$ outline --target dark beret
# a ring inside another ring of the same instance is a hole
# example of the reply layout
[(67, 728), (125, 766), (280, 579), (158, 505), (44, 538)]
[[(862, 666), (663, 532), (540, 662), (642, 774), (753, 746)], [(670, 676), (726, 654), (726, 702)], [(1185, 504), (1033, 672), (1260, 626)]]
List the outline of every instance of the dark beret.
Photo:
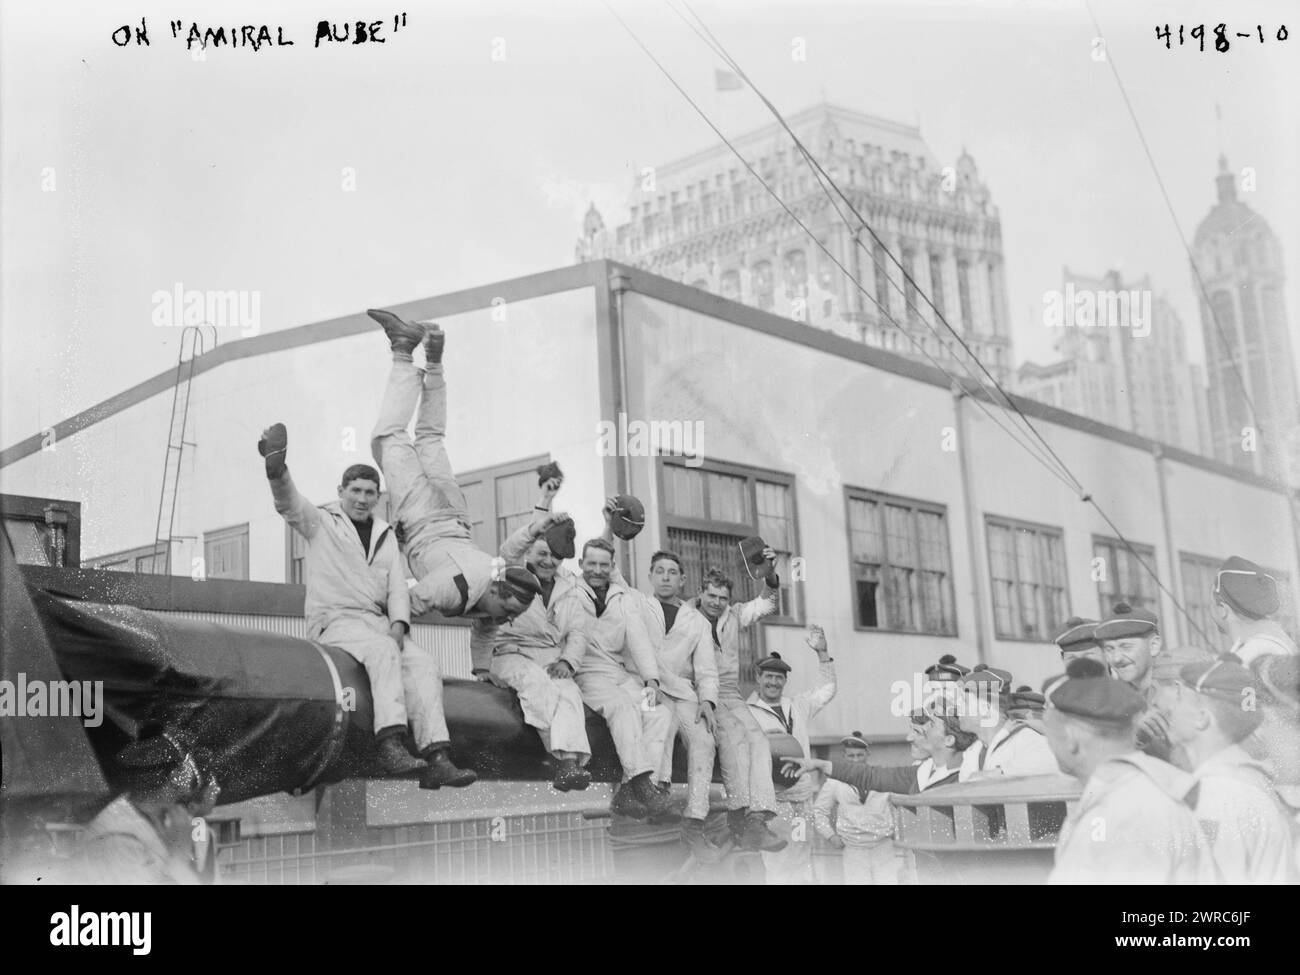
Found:
[(1250, 618), (1259, 619), (1270, 616), (1278, 611), (1280, 602), (1276, 580), (1258, 565), (1243, 558), (1233, 556), (1226, 560), (1219, 569), (1216, 578), (1214, 593), (1237, 612)]
[(1158, 632), (1158, 619), (1155, 614), (1148, 611), (1134, 608), (1125, 603), (1120, 603), (1115, 605), (1111, 616), (1095, 626), (1094, 639), (1099, 642), (1103, 641), (1145, 636)]
[(965, 674), (969, 673), (969, 669), (957, 663), (956, 658), (952, 655), (943, 655), (936, 664), (931, 665), (924, 672), (925, 676), (933, 681), (956, 681), (961, 679)]
[(869, 749), (870, 745), (860, 731), (854, 731), (849, 735), (843, 737), (840, 742), (843, 746), (851, 746)]
[(566, 518), (561, 521), (551, 525), (545, 532), (544, 537), (553, 555), (560, 560), (571, 558), (575, 555), (576, 528), (572, 518)]
[(1300, 709), (1300, 656), (1292, 654), (1278, 654), (1259, 657), (1252, 662), (1252, 668), (1258, 675), (1266, 699), (1280, 706), (1292, 709)]
[(1069, 663), (1066, 675), (1057, 678), (1045, 688), (1045, 698), (1052, 708), (1067, 714), (1093, 721), (1111, 724), (1126, 724), (1146, 709), (1145, 697), (1127, 683), (1108, 676), (1105, 666), (1092, 658), (1078, 658)]
[(1061, 633), (1056, 636), (1054, 641), (1062, 653), (1083, 651), (1099, 646), (1095, 633), (1098, 621), (1072, 617), (1065, 624)]
[(1008, 671), (991, 667), (985, 664), (980, 664), (961, 678), (962, 685), (988, 684), (993, 686), (1001, 693), (1009, 693), (1012, 685), (1012, 674)]
[(1023, 686), (1018, 688), (1010, 694), (1009, 710), (1040, 713), (1045, 709), (1045, 698), (1042, 694), (1035, 692), (1028, 686)]
[(1195, 662), (1186, 664), (1180, 669), (1179, 680), (1197, 693), (1212, 697), (1237, 703), (1245, 698), (1247, 690), (1257, 696), (1261, 689), (1253, 673), (1236, 658), (1226, 655), (1207, 662)]
[(501, 580), (510, 594), (526, 605), (530, 603), (534, 597), (541, 594), (542, 590), (540, 582), (530, 570), (516, 566), (512, 566), (505, 569)]
[(610, 515), (609, 522), (613, 534), (621, 539), (629, 540), (635, 537), (644, 527), (645, 517), (644, 506), (636, 496), (624, 494), (616, 496), (614, 508)]
[(784, 673), (789, 673), (793, 669), (777, 653), (773, 652), (766, 657), (757, 662), (756, 667), (758, 671), (774, 671)]
[(549, 480), (554, 478), (563, 479), (563, 474), (557, 462), (550, 462), (539, 466), (536, 470), (538, 477), (538, 484), (540, 488)]

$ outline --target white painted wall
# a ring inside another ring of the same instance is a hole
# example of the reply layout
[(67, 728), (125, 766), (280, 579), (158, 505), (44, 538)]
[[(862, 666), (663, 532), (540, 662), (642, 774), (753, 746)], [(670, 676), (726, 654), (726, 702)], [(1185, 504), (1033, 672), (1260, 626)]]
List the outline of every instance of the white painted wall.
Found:
[[(705, 456), (794, 474), (798, 528), (808, 573), (804, 596), (807, 621), (825, 626), (840, 673), (841, 694), (817, 721), (813, 734), (829, 739), (856, 727), (870, 734), (902, 734), (904, 722), (888, 713), (894, 681), (907, 680), (946, 652), (975, 663), (975, 608), (957, 454), (941, 449), (945, 428), (955, 425), (952, 395), (943, 389), (640, 295), (625, 295), (629, 413), (632, 418), (703, 420)], [(249, 521), (253, 580), (284, 579), (285, 533), (271, 505), (255, 443), (263, 426), (280, 419), (291, 429), (290, 465), (303, 491), (322, 501), (331, 498), (339, 473), (349, 463), (369, 460), (368, 437), (389, 358), (379, 329), (375, 332), (225, 364), (196, 381), (192, 431), (195, 441), (178, 532), (192, 534)], [(593, 292), (587, 288), (508, 305), (506, 321), (494, 321), (490, 309), (446, 318), (450, 396), (449, 454), (461, 471), (551, 452), (569, 474), (559, 505), (576, 515), (580, 539), (599, 531), (599, 506), (608, 489), (596, 447), (600, 380)], [(946, 504), (959, 634), (956, 638), (864, 632), (853, 628), (845, 501), (845, 484)], [(147, 543), (152, 538), (170, 397), (159, 396), (0, 471), (0, 490), (82, 501), (85, 557)], [(967, 404), (984, 617), (989, 628), (989, 662), (1012, 670), (1020, 682), (1036, 685), (1060, 668), (1053, 644), (992, 640), (984, 512), (1057, 526), (1064, 532), (1072, 610), (1094, 616), (1100, 608), (1090, 570), (1093, 534), (1113, 534), (1097, 514), (1031, 459), (984, 415)], [(1229, 477), (1169, 461), (1168, 490), (1176, 549), (1216, 557), (1240, 554), (1299, 575), (1283, 498)], [(1172, 584), (1152, 457), (1145, 451), (1072, 428), (1034, 422), (1130, 539), (1156, 547), (1162, 581)], [(653, 458), (635, 458), (631, 488), (647, 502), (648, 525), (632, 549), (638, 571), (660, 538)], [(793, 691), (809, 687), (816, 663), (800, 627), (774, 626), (767, 643), (794, 663)]]
[[(825, 626), (840, 677), (840, 694), (815, 723), (814, 736), (837, 736), (855, 728), (870, 734), (902, 734), (905, 722), (889, 713), (892, 687), (950, 652), (968, 666), (977, 661), (971, 568), (957, 454), (942, 449), (944, 428), (954, 424), (954, 400), (948, 391), (634, 293), (625, 297), (625, 319), (629, 333), (630, 411), (644, 419), (703, 420), (706, 457), (794, 474), (799, 535), (809, 571), (803, 594), (807, 622)], [(854, 626), (844, 485), (884, 491), (947, 506), (959, 634), (957, 638), (864, 632)], [(1114, 534), (1103, 520), (968, 401), (966, 411), (989, 663), (1011, 669), (1018, 682), (1035, 685), (1061, 669), (1055, 645), (994, 639), (984, 513), (1051, 525), (1063, 530), (1072, 611), (1089, 617), (1099, 614), (1097, 590), (1091, 575), (1092, 536)], [(1295, 572), (1295, 556), (1283, 497), (1263, 489), (1180, 463), (1166, 462), (1175, 548), (1220, 557), (1239, 554)], [(1037, 428), (1130, 540), (1156, 547), (1160, 580), (1173, 589), (1153, 458), (1146, 451), (1072, 428), (1035, 420)], [(816, 661), (798, 627), (768, 627), (767, 645), (789, 658), (796, 668), (790, 687), (797, 692), (811, 686)], [(636, 492), (654, 499), (653, 461), (637, 464)], [(640, 562), (660, 536), (659, 521), (649, 521)], [(1171, 617), (1175, 607), (1165, 598), (1162, 615)], [(1004, 427), (1011, 421), (994, 409)]]
[[(256, 444), (262, 428), (279, 420), (290, 429), (289, 466), (302, 493), (322, 503), (334, 499), (340, 474), (350, 463), (371, 463), (369, 437), (391, 359), (381, 330), (230, 362), (195, 379), (192, 393), (186, 467), (181, 486), (175, 535), (194, 534), (249, 522), (251, 580), (284, 582), (286, 538), (283, 522), (274, 512)], [(595, 419), (598, 409), (594, 295), (590, 287), (508, 304), (494, 321), (492, 309), (445, 317), (449, 395), (448, 452), (459, 470), (492, 466), (550, 452), (570, 476), (560, 500), (576, 512), (581, 532), (597, 532), (603, 491), (601, 462), (595, 451)], [(0, 491), (79, 500), (83, 506), (82, 559), (149, 543), (153, 540), (171, 405), (171, 392), (150, 399), (0, 471)], [(175, 572), (189, 573), (189, 556), (202, 553), (201, 541), (196, 548), (180, 545), (173, 554)]]

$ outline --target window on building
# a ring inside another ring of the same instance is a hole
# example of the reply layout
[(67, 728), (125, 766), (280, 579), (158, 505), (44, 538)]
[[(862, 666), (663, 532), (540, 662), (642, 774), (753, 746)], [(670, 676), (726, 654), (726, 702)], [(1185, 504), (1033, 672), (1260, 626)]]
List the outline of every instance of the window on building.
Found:
[(771, 262), (763, 261), (754, 265), (752, 271), (754, 286), (754, 298), (756, 306), (763, 310), (771, 310), (775, 303), (774, 280)]
[(740, 288), (740, 276), (738, 270), (728, 270), (721, 275), (720, 282), (720, 291), (723, 297), (734, 300), (740, 300), (741, 289)]
[(10, 494), (0, 496), (0, 512), (3, 522), (3, 536), (8, 539), (18, 563), (58, 567), (78, 568), (82, 565), (80, 544), (81, 524), (80, 503)]
[(306, 585), (306, 571), (305, 564), (307, 549), (307, 541), (301, 534), (286, 523), (286, 565), (285, 580), (287, 584)]
[(920, 319), (918, 292), (914, 282), (915, 268), (915, 254), (910, 250), (904, 250), (901, 261), (904, 277), (904, 293), (906, 309), (906, 316), (909, 323), (917, 323)]
[(11, 544), (18, 563), (49, 566), (53, 564), (49, 542), (49, 535), (44, 525), (34, 520), (5, 518), (3, 522), (5, 534)]
[(1159, 615), (1160, 609), (1157, 583), (1151, 572), (1144, 568), (1142, 562), (1154, 572), (1156, 568), (1156, 552), (1152, 546), (1133, 544), (1131, 548), (1117, 539), (1094, 537), (1094, 558), (1103, 560), (1101, 567), (1104, 576), (1098, 580), (1100, 618), (1108, 617), (1117, 603), (1124, 602), (1136, 609), (1143, 609)]
[(164, 563), (154, 545), (150, 544), (85, 560), (83, 567), (87, 568), (130, 573), (153, 574), (156, 562), (160, 571)]
[(987, 270), (987, 281), (989, 304), (989, 310), (991, 330), (994, 335), (1004, 332), (998, 307), (998, 296), (1000, 292), (1000, 284), (997, 270), (993, 264), (989, 264)]
[(1215, 625), (1212, 614), (1213, 593), (1218, 567), (1224, 561), (1180, 551), (1179, 556), (1182, 590), (1182, 603), (1192, 625), (1188, 634), (1189, 642), (1194, 645), (1203, 645), (1208, 641), (1211, 645), (1205, 648), (1215, 652), (1225, 652), (1228, 648), (1228, 642)]
[(465, 473), (456, 478), (465, 496), (470, 518), (473, 541), (484, 551), (495, 555), (500, 546), (513, 531), (532, 520), (539, 493), (535, 468), (550, 461), (549, 454)]
[(211, 579), (247, 580), (249, 576), (249, 542), (248, 523), (205, 533), (203, 538), (204, 550), (204, 578)]
[(933, 303), (940, 315), (946, 315), (942, 261), (940, 256), (932, 253), (929, 258), (930, 292)]
[(969, 274), (970, 266), (968, 262), (963, 260), (957, 263), (960, 316), (963, 329), (968, 331), (972, 329), (974, 324), (972, 314), (970, 284)]
[(945, 635), (957, 635), (950, 553), (945, 507), (853, 488), (846, 488), (855, 624), (862, 628)]
[(784, 259), (783, 271), (787, 295), (792, 299), (803, 298), (807, 296), (807, 281), (808, 273), (806, 255), (803, 250), (798, 249), (787, 252)]
[[(687, 467), (681, 458), (663, 457), (662, 462), (662, 493), (667, 547), (682, 556), (687, 595), (693, 597), (706, 570), (713, 565), (723, 569), (734, 581), (733, 600), (748, 600), (760, 594), (764, 582), (750, 579), (741, 557), (738, 543), (747, 536), (760, 535), (777, 553), (777, 570), (781, 578), (778, 614), (768, 619), (797, 624), (803, 615), (791, 574), (798, 544), (793, 492), (794, 479), (789, 475), (709, 461), (700, 467)], [(751, 629), (742, 631), (741, 678), (746, 684), (754, 681), (754, 665), (762, 652), (761, 633)]]
[(874, 276), (875, 298), (879, 305), (879, 313), (887, 319), (890, 315), (891, 304), (890, 287), (887, 276), (885, 251), (880, 242), (874, 241), (872, 247), (872, 259), (874, 267)]
[(995, 629), (997, 638), (1019, 640), (1050, 640), (1070, 615), (1062, 530), (986, 515)]

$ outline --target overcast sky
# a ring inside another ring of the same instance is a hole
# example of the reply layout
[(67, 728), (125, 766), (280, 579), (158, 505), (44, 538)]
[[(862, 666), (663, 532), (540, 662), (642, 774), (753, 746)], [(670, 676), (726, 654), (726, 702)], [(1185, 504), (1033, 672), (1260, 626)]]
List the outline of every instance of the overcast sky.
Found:
[[(151, 295), (175, 288), (259, 291), (262, 332), (570, 264), (582, 214), (593, 198), (610, 215), (625, 202), (634, 171), (712, 145), (712, 134), (598, 0), (416, 5), (412, 3), (43, 3), (2, 0), (0, 4), (1, 284), (0, 444), (8, 445), (175, 363), (179, 331), (153, 327)], [(1051, 334), (1041, 323), (1042, 293), (1061, 286), (1062, 272), (1148, 274), (1179, 311), (1198, 359), (1201, 329), (1188, 262), (1107, 62), (1095, 60), (1089, 9), (1079, 2), (698, 2), (694, 8), (778, 108), (789, 114), (821, 99), (919, 124), (941, 166), (968, 147), (1000, 210), (1017, 359), (1049, 359)], [(1300, 8), (1295, 3), (1093, 1), (1098, 19), (1188, 239), (1212, 204), (1220, 143), (1235, 171), (1254, 167), (1258, 189), (1243, 197), (1279, 234), (1289, 267), (1300, 268), (1297, 93), (1300, 89)], [(751, 92), (714, 93), (715, 58), (663, 2), (610, 0), (686, 88), (735, 135), (771, 120)], [(295, 46), (212, 51), (195, 61), (167, 26), (177, 16), (204, 26), (279, 25)], [(1154, 24), (1215, 24), (1228, 15), (1231, 50), (1224, 54), (1156, 42)], [(385, 44), (312, 46), (317, 19), (384, 21)], [(147, 18), (151, 46), (114, 46), (112, 31)], [(1295, 273), (1286, 290), (1293, 335), (1300, 311)], [(806, 61), (791, 58), (795, 37), (806, 43)], [(406, 25), (393, 33), (392, 17), (405, 9)], [(1282, 22), (1293, 37), (1274, 40)]]

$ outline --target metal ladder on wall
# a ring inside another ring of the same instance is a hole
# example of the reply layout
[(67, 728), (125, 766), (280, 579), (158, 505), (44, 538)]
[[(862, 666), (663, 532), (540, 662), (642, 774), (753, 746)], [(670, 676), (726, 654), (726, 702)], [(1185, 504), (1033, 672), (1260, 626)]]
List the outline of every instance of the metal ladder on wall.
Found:
[(196, 358), (208, 351), (204, 329), (212, 329), (212, 348), (218, 343), (215, 326), (187, 326), (182, 333), (175, 379), (173, 386), (173, 399), (156, 526), (152, 566), (154, 574), (170, 575), (173, 543), (176, 538), (173, 534), (182, 460), (185, 446), (193, 447), (197, 445), (185, 439), (188, 419), (191, 386)]

